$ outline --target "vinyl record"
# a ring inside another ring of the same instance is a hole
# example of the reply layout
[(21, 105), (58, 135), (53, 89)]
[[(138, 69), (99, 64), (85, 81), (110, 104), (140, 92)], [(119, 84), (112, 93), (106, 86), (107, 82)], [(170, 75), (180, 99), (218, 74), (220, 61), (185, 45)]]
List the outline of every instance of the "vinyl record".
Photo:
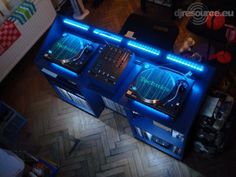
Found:
[(176, 83), (175, 79), (174, 78), (169, 71), (161, 69), (161, 68), (156, 67), (154, 68), (150, 68), (143, 71), (139, 74), (136, 80), (135, 84), (136, 85), (132, 88), (135, 89), (135, 92), (139, 98), (148, 103), (155, 104), (157, 100), (160, 104), (163, 100), (169, 96), (175, 87)]
[(83, 41), (79, 37), (69, 34), (63, 34), (63, 35), (52, 47), (48, 52), (48, 56), (49, 54), (51, 59), (52, 58), (56, 60), (68, 59), (72, 59), (77, 56), (84, 47), (85, 45)]

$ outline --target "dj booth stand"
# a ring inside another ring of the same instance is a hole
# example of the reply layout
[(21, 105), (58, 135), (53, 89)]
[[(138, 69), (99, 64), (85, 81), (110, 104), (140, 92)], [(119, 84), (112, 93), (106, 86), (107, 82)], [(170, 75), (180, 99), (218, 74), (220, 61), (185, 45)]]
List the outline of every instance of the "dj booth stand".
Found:
[[(154, 47), (138, 42), (138, 47), (134, 48), (128, 44), (135, 41), (104, 30), (99, 35), (94, 32), (98, 28), (79, 22), (74, 21), (62, 16), (58, 16), (55, 20), (44, 43), (41, 48), (35, 61), (37, 66), (51, 84), (60, 97), (65, 101), (98, 118), (105, 106), (114, 110), (128, 118), (134, 137), (168, 154), (177, 159), (182, 159), (189, 137), (192, 126), (198, 113), (214, 74), (214, 70), (212, 67), (202, 64), (203, 69), (199, 71), (192, 69), (192, 61), (176, 57), (172, 61), (167, 58), (172, 54), (161, 49), (159, 56), (153, 55), (152, 51), (159, 51)], [(79, 74), (71, 71), (53, 63), (43, 57), (53, 44), (61, 37), (63, 33), (68, 33), (79, 36), (97, 43), (104, 44), (106, 42), (128, 49), (133, 52), (127, 67), (121, 75), (119, 79), (120, 83), (113, 88), (106, 87), (107, 84), (94, 79), (89, 75), (89, 71), (93, 66), (99, 53), (95, 53), (88, 63)], [(180, 112), (176, 118), (173, 118), (140, 102), (131, 99), (126, 96), (126, 92), (142, 68), (145, 63), (156, 66), (161, 65), (167, 66), (171, 69), (177, 70), (184, 73), (191, 71), (192, 73), (191, 79), (194, 80), (194, 84), (183, 105)], [(83, 100), (78, 101), (74, 96), (78, 97)], [(65, 23), (65, 19), (69, 20), (69, 23)]]

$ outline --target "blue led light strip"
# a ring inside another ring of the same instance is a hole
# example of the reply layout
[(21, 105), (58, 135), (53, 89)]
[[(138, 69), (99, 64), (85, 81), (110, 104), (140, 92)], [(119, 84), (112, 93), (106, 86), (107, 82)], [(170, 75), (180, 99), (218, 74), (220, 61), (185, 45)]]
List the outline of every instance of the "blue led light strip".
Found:
[(121, 42), (123, 38), (117, 35), (115, 35), (111, 33), (107, 32), (97, 29), (96, 28), (93, 32), (93, 33), (101, 36), (101, 37), (105, 37), (106, 38), (117, 42)]
[(204, 66), (200, 64), (198, 64), (194, 62), (189, 61), (183, 58), (170, 54), (169, 53), (166, 57), (166, 59), (170, 60), (185, 66), (191, 68), (195, 70), (203, 72), (202, 71), (204, 70)]
[(141, 50), (149, 53), (152, 54), (159, 56), (160, 54), (160, 50), (150, 47), (146, 45), (144, 45), (140, 43), (133, 41), (129, 41), (127, 45), (137, 49), (140, 49)]
[(73, 76), (78, 76), (78, 74), (70, 70), (59, 65), (55, 63), (51, 63), (52, 66), (57, 69), (63, 72)]
[(88, 31), (89, 27), (89, 26), (75, 21), (68, 19), (64, 19), (63, 21), (64, 23), (74, 27), (76, 27), (83, 30)]
[(170, 116), (153, 108), (146, 105), (137, 101), (133, 101), (134, 104), (147, 110), (148, 111), (154, 112), (156, 114), (161, 117), (165, 119), (169, 119), (170, 117)]

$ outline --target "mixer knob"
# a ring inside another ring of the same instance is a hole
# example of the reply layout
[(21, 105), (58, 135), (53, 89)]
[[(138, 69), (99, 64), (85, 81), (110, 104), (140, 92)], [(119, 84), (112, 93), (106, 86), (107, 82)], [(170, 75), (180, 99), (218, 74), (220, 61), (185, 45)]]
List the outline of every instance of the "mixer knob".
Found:
[(92, 44), (88, 44), (86, 47), (85, 52), (87, 54), (91, 53), (93, 50), (93, 45)]
[(188, 83), (185, 81), (180, 81), (179, 85), (180, 83), (180, 90), (181, 92), (185, 92), (188, 86)]

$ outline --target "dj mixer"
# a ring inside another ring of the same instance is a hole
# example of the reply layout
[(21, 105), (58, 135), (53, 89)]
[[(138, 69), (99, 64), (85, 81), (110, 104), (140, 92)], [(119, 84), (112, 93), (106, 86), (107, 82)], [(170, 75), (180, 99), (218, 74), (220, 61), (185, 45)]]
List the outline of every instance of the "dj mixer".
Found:
[(108, 84), (115, 85), (116, 83), (129, 61), (131, 56), (131, 52), (129, 50), (115, 46), (116, 45), (107, 44), (100, 48), (99, 53), (100, 53), (96, 61), (96, 62), (92, 68), (89, 72), (92, 77), (96, 79), (104, 82)]

